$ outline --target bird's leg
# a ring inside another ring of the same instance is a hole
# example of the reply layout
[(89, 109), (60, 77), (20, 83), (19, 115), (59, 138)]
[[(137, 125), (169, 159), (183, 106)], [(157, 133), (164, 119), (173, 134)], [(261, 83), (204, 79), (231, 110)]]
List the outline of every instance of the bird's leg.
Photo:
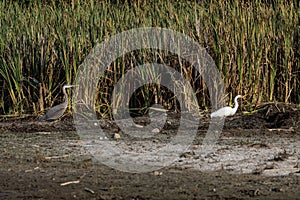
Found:
[(50, 126), (54, 125), (57, 121), (58, 120), (53, 120), (55, 121), (51, 121), (49, 124)]

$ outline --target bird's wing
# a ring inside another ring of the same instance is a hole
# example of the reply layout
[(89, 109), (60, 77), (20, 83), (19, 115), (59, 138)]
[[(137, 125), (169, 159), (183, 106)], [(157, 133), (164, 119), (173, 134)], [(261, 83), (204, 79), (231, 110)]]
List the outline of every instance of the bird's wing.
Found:
[(230, 107), (224, 107), (216, 111), (211, 114), (211, 117), (222, 117), (227, 116), (229, 115), (232, 108)]
[(56, 119), (62, 116), (66, 109), (66, 107), (64, 103), (62, 104), (60, 104), (53, 107), (49, 110), (47, 112), (45, 115), (45, 118), (43, 119), (47, 120)]

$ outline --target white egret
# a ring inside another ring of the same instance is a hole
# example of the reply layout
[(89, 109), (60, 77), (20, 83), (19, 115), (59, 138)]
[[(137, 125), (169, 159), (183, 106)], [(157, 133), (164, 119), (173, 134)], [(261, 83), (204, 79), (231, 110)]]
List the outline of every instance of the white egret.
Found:
[(57, 119), (63, 115), (68, 105), (68, 96), (66, 90), (66, 88), (70, 88), (76, 86), (74, 85), (64, 85), (63, 87), (63, 91), (65, 98), (64, 102), (51, 108), (51, 109), (47, 111), (47, 113), (40, 118), (39, 117), (39, 121), (52, 121)]
[(218, 117), (224, 117), (231, 116), (235, 114), (237, 110), (239, 105), (238, 106), (238, 102), (237, 100), (242, 97), (241, 95), (237, 95), (234, 100), (235, 105), (234, 106), (233, 108), (228, 106), (226, 107), (224, 107), (212, 113), (211, 114), (211, 118)]

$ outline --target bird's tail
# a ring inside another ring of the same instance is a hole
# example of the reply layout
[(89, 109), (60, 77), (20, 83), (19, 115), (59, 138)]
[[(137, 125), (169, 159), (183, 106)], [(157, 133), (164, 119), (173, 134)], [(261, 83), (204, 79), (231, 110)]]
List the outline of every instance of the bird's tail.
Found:
[(46, 119), (46, 115), (42, 115), (44, 116), (40, 117), (38, 121), (40, 121), (40, 122), (45, 120)]

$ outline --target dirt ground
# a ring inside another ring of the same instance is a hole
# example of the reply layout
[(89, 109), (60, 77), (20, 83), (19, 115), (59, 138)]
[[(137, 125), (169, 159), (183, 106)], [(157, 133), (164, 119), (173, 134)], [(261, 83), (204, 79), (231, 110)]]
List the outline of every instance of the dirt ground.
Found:
[[(176, 161), (171, 165), (153, 172), (137, 173), (131, 173), (115, 170), (96, 161), (91, 153), (84, 148), (70, 116), (64, 117), (61, 121), (49, 123), (43, 122), (37, 122), (34, 118), (12, 119), (0, 119), (0, 199), (300, 199), (300, 109), (293, 106), (268, 104), (262, 107), (255, 114), (240, 114), (226, 119), (224, 127), (214, 152), (207, 154), (202, 154), (198, 150), (208, 127), (209, 117), (204, 117), (201, 121), (195, 140), (188, 150), (182, 153)], [(169, 125), (164, 127), (163, 131), (157, 133), (155, 141), (166, 142), (168, 137), (173, 136), (176, 129), (176, 114), (169, 114)], [(128, 138), (114, 123), (104, 119), (100, 124), (107, 134), (119, 133), (121, 138), (117, 142), (121, 143)], [(135, 119), (140, 124), (147, 123), (147, 116)], [(151, 146), (153, 140), (144, 140), (144, 146)], [(127, 148), (135, 148), (135, 141)]]

